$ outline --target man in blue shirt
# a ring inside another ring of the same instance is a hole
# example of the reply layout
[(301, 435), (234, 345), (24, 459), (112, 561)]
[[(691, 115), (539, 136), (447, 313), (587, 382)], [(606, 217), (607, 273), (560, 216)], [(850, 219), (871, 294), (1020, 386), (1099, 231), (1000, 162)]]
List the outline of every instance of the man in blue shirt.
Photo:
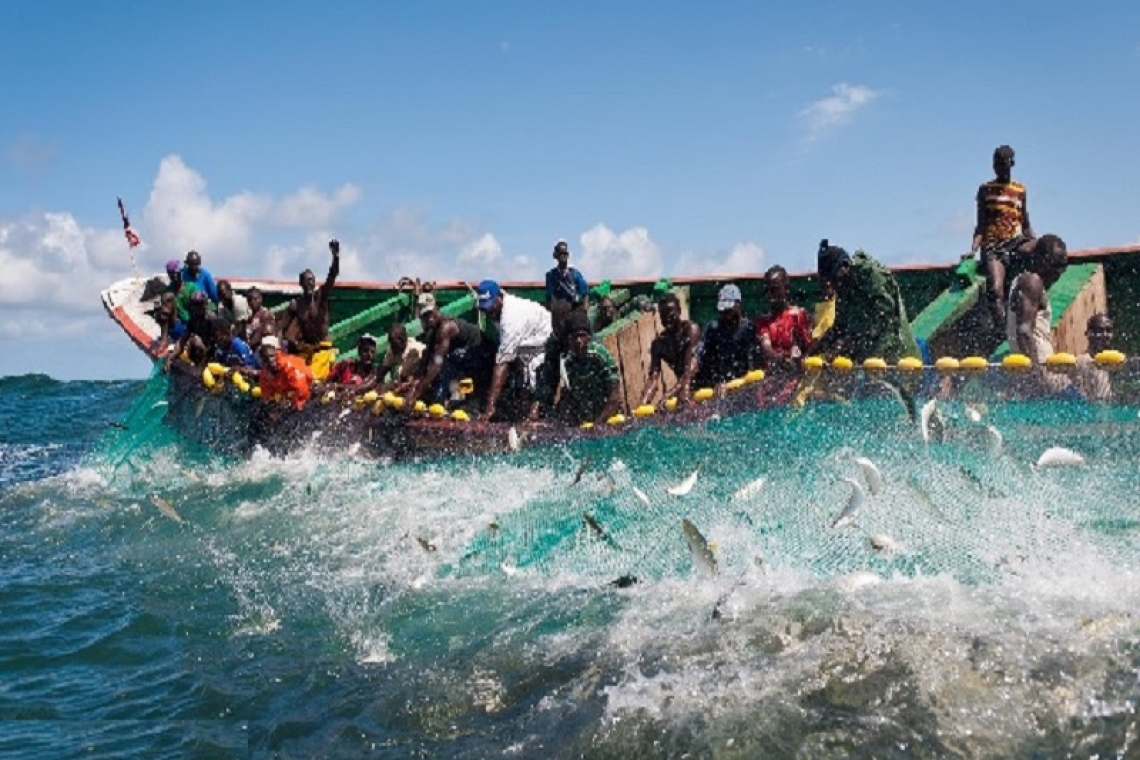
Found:
[(219, 304), (219, 296), (217, 286), (213, 277), (209, 271), (201, 267), (201, 256), (197, 251), (191, 250), (186, 255), (183, 267), (180, 272), (182, 283), (187, 284), (193, 284), (207, 295), (213, 304)]
[(547, 272), (545, 282), (545, 291), (546, 305), (549, 310), (554, 300), (561, 300), (569, 302), (573, 309), (588, 309), (588, 287), (585, 279), (579, 271), (568, 265), (569, 255), (568, 244), (563, 240), (559, 240), (554, 247), (553, 256), (558, 262), (557, 266)]

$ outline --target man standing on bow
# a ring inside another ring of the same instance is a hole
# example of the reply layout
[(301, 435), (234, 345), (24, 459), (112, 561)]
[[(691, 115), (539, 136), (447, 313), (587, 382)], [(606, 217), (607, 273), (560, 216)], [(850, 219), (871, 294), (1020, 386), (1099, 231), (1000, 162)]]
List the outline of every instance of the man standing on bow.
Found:
[(546, 308), (551, 309), (553, 302), (557, 300), (569, 302), (572, 308), (588, 310), (589, 302), (588, 286), (584, 277), (579, 271), (568, 264), (570, 255), (567, 242), (559, 239), (554, 248), (553, 255), (558, 265), (547, 272), (545, 282)]

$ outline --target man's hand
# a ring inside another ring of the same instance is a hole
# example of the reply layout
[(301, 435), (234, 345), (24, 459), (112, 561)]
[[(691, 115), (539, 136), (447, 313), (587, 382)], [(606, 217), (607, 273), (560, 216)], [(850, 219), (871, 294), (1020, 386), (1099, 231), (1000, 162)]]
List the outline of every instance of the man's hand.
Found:
[(335, 257), (339, 256), (340, 250), (340, 244), (337, 239), (333, 239), (329, 241), (329, 249), (331, 254)]

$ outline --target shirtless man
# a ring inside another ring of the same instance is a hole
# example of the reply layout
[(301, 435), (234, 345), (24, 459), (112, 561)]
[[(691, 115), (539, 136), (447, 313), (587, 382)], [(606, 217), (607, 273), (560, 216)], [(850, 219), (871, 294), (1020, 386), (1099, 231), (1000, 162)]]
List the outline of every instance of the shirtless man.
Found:
[(697, 369), (696, 348), (700, 339), (700, 328), (690, 320), (682, 320), (680, 303), (675, 294), (668, 292), (659, 299), (657, 307), (663, 330), (651, 343), (651, 364), (644, 392), (640, 402), (643, 406), (653, 401), (661, 385), (662, 362), (669, 366), (677, 379), (675, 386), (665, 390), (663, 398), (676, 397), (679, 404), (687, 403), (690, 397), (692, 381)]
[(1035, 367), (1034, 378), (1045, 393), (1059, 393), (1070, 385), (1067, 377), (1046, 371), (1043, 365), (1047, 357), (1054, 353), (1052, 341), (1052, 310), (1047, 291), (1060, 277), (1068, 266), (1067, 250), (1063, 241), (1055, 235), (1045, 235), (1037, 240), (1033, 251), (1026, 259), (1027, 270), (1016, 277), (1011, 284), (1007, 312), (1006, 328), (1010, 351), (1027, 355)]
[(332, 259), (326, 278), (322, 286), (318, 289), (314, 273), (308, 269), (301, 273), (298, 279), (303, 293), (291, 302), (280, 325), (280, 335), (295, 344), (297, 353), (309, 359), (319, 348), (320, 344), (328, 339), (329, 325), (329, 299), (339, 272), (340, 243), (334, 238), (328, 242)]
[(971, 247), (971, 252), (978, 252), (987, 278), (988, 297), (994, 325), (999, 328), (1005, 323), (1005, 282), (1006, 268), (1018, 257), (1028, 256), (1033, 252), (1035, 241), (1027, 207), (1027, 196), (1025, 186), (1011, 179), (1011, 169), (1015, 165), (1014, 151), (1009, 145), (1001, 145), (994, 152), (993, 159), (994, 179), (981, 185), (976, 194), (977, 219)]
[(415, 379), (415, 373), (420, 364), (425, 348), (421, 342), (409, 336), (405, 325), (400, 322), (393, 323), (387, 332), (388, 346), (377, 371), (378, 381), (381, 385), (380, 390), (389, 391), (401, 395), (407, 393)]
[(244, 327), (244, 338), (248, 345), (256, 351), (264, 337), (275, 335), (276, 323), (272, 313), (263, 304), (263, 297), (261, 291), (256, 287), (251, 287), (247, 292), (247, 299), (250, 311), (250, 315)]
[(420, 303), (419, 319), (423, 329), (422, 342), (425, 347), (416, 375), (405, 396), (405, 408), (411, 409), (416, 401), (426, 397), (434, 401), (450, 400), (450, 381), (471, 378), (475, 383), (477, 392), (485, 393), (490, 373), (488, 340), (476, 325), (440, 314), (437, 304)]
[(1112, 347), (1114, 334), (1112, 319), (1105, 313), (1096, 313), (1089, 318), (1086, 324), (1087, 351), (1078, 357), (1078, 364), (1074, 382), (1081, 396), (1088, 401), (1110, 401), (1113, 395), (1109, 372), (1096, 364), (1095, 359), (1097, 354)]

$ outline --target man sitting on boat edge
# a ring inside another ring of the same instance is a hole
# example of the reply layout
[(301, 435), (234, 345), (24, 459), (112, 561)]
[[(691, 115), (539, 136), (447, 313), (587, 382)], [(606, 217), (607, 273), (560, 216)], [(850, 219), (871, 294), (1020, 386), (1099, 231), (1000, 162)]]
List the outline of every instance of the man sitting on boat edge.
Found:
[(576, 426), (586, 422), (601, 424), (619, 411), (621, 407), (620, 386), (616, 364), (603, 345), (592, 339), (589, 320), (584, 310), (575, 309), (568, 314), (562, 326), (566, 349), (558, 358), (559, 370), (543, 373), (548, 377), (553, 376), (558, 386), (554, 405), (552, 414), (562, 423)]
[(1035, 236), (1029, 219), (1026, 188), (1011, 179), (1011, 169), (1015, 165), (1014, 151), (1009, 145), (1002, 145), (995, 149), (993, 156), (994, 179), (980, 185), (976, 195), (977, 219), (970, 252), (978, 252), (980, 264), (987, 278), (987, 299), (996, 332), (1000, 332), (1005, 324), (1006, 270), (1016, 259), (1032, 255), (1035, 243)]
[(719, 396), (723, 395), (725, 382), (741, 377), (759, 366), (760, 360), (757, 342), (751, 321), (744, 318), (740, 288), (734, 284), (727, 284), (719, 290), (717, 305), (718, 318), (711, 321), (703, 329), (697, 351), (697, 370), (694, 382), (697, 387), (713, 387)]
[[(696, 349), (700, 339), (700, 329), (694, 322), (682, 319), (680, 301), (674, 293), (666, 292), (658, 298), (657, 308), (663, 331), (652, 341), (650, 352), (651, 357), (649, 373), (640, 403), (644, 405), (652, 403), (660, 390), (662, 402), (675, 395), (679, 404), (686, 404), (691, 396), (693, 380), (697, 370), (697, 354)], [(668, 366), (676, 378), (675, 384), (669, 388), (663, 388), (662, 375), (662, 361)]]

